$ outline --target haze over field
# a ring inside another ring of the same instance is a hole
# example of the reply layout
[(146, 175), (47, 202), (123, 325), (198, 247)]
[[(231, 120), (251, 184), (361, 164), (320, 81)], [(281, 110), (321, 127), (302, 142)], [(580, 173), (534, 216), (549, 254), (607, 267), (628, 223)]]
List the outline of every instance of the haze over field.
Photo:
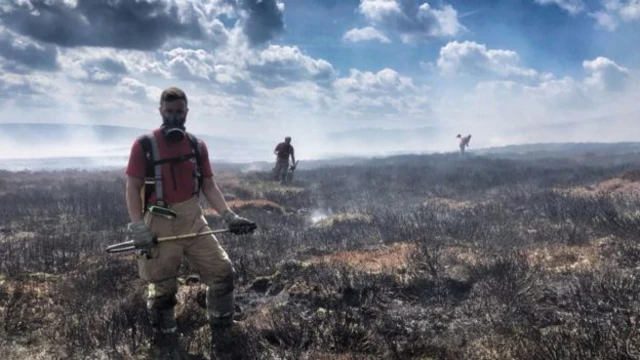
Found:
[[(640, 37), (640, 3), (635, 0), (502, 0), (480, 1), (319, 0), (286, 2), (280, 0), (114, 1), (109, 2), (79, 1), (7, 0), (0, 7), (0, 124), (48, 123), (125, 126), (145, 131), (160, 124), (157, 106), (160, 90), (173, 84), (185, 89), (191, 101), (187, 129), (210, 139), (215, 159), (233, 161), (272, 161), (272, 147), (286, 135), (292, 135), (301, 160), (350, 155), (365, 156), (397, 153), (456, 151), (456, 133), (473, 134), (471, 149), (512, 144), (546, 142), (603, 142), (634, 141), (639, 138), (640, 58), (636, 40)], [(0, 132), (1, 159), (69, 156), (126, 155), (135, 132), (104, 138), (102, 128), (71, 128), (64, 131), (33, 125), (26, 131), (9, 124)]]

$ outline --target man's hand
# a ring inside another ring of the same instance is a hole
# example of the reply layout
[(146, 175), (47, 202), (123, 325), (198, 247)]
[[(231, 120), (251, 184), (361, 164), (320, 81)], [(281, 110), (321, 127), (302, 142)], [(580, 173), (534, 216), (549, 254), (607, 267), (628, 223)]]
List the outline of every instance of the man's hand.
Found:
[(151, 248), (154, 244), (153, 240), (154, 236), (149, 229), (142, 220), (132, 222), (128, 225), (128, 229), (134, 245), (138, 249), (147, 249)]
[(255, 223), (245, 218), (241, 217), (230, 210), (228, 210), (223, 213), (223, 220), (227, 225), (231, 233), (238, 235), (244, 234), (248, 234), (254, 231), (257, 227)]

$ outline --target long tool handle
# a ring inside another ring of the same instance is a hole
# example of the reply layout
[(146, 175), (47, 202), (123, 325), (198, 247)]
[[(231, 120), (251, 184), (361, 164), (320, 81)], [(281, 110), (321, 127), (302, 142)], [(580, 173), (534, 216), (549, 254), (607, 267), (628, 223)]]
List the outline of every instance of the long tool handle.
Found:
[(219, 229), (217, 230), (212, 230), (204, 232), (198, 233), (193, 233), (180, 235), (172, 236), (158, 238), (153, 242), (159, 243), (161, 242), (175, 240), (188, 238), (192, 238), (205, 235), (213, 234), (226, 233), (230, 231), (229, 229)]
[[(219, 229), (217, 230), (212, 230), (204, 232), (179, 235), (156, 238), (154, 238), (154, 243), (157, 244), (161, 242), (168, 241), (190, 238), (212, 234), (216, 234), (229, 232), (229, 229)], [(136, 250), (136, 248), (132, 240), (124, 242), (111, 245), (106, 248), (106, 251), (110, 253), (118, 253), (127, 251)]]

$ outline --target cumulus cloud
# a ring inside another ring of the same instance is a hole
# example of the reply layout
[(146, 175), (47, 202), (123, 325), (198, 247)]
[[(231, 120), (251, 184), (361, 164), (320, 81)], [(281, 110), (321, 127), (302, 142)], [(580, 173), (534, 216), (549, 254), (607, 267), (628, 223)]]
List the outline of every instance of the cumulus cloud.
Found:
[(640, 0), (601, 0), (603, 8), (600, 10), (590, 14), (596, 21), (598, 25), (607, 30), (612, 31), (616, 30), (620, 23), (626, 23), (636, 21), (640, 21)]
[(265, 48), (223, 48), (212, 52), (202, 49), (174, 48), (163, 53), (164, 59), (162, 68), (168, 71), (172, 79), (195, 81), (207, 87), (214, 86), (231, 94), (252, 96), (258, 86), (273, 88), (291, 86), (298, 82), (312, 82), (326, 87), (330, 85), (335, 76), (335, 70), (331, 64), (325, 60), (314, 58), (304, 54), (298, 47), (290, 46), (271, 45)]
[(569, 13), (573, 15), (577, 14), (585, 10), (586, 8), (585, 4), (584, 4), (583, 0), (535, 0), (535, 3), (542, 5), (555, 5), (561, 8)]
[(322, 84), (329, 84), (335, 75), (335, 71), (332, 65), (328, 61), (321, 59), (315, 59), (302, 53), (299, 48), (290, 46), (272, 45), (247, 59), (247, 69), (251, 72), (252, 77), (269, 87), (275, 87), (284, 86), (293, 82), (306, 81), (310, 81)]
[(67, 47), (84, 46), (103, 46), (126, 49), (152, 50), (161, 47), (168, 39), (173, 37), (202, 40), (213, 35), (221, 35), (217, 31), (222, 25), (218, 20), (204, 17), (202, 12), (197, 11), (196, 3), (177, 2), (165, 0), (151, 1), (153, 0), (127, 1), (122, 0), (108, 1), (80, 0), (73, 1), (27, 0), (8, 0), (9, 4), (0, 9), (0, 20), (10, 29), (43, 42)]
[(408, 43), (421, 40), (443, 37), (456, 36), (466, 29), (460, 24), (457, 11), (450, 5), (445, 5), (439, 8), (433, 7), (427, 2), (420, 2), (396, 0), (361, 0), (359, 10), (369, 22), (376, 27), (391, 31), (397, 34), (403, 43)]
[(251, 81), (250, 76), (241, 62), (235, 61), (218, 57), (216, 53), (209, 52), (203, 49), (196, 49), (176, 48), (164, 52), (166, 67), (172, 78), (182, 81), (195, 81), (201, 83), (205, 86), (217, 87), (220, 89), (229, 93), (241, 95), (252, 95), (254, 92), (254, 87)]
[(11, 62), (12, 67), (18, 69), (23, 68), (27, 70), (36, 70), (53, 71), (59, 69), (58, 58), (58, 51), (54, 46), (39, 44), (24, 36), (21, 36), (5, 29), (0, 28), (0, 56)]
[[(27, 73), (23, 74), (19, 73), (5, 73), (0, 70), (0, 102), (5, 108), (4, 120), (9, 120), (13, 118), (22, 119), (22, 117), (16, 116), (26, 110), (40, 108), (53, 108), (57, 106), (56, 96), (59, 88), (57, 81), (50, 72), (43, 76)], [(17, 115), (5, 110), (19, 109)]]
[(618, 21), (616, 17), (612, 14), (605, 11), (598, 11), (589, 15), (596, 20), (596, 24), (601, 27), (607, 30), (612, 31), (616, 29), (618, 25)]
[(359, 120), (371, 124), (377, 121), (387, 121), (393, 117), (396, 123), (411, 122), (415, 114), (428, 112), (428, 102), (427, 89), (416, 86), (410, 77), (402, 75), (390, 68), (385, 68), (377, 72), (363, 71), (355, 69), (350, 70), (349, 76), (340, 78), (335, 81), (333, 86), (335, 96), (330, 103), (330, 107), (335, 114), (347, 115), (346, 120), (354, 121)]
[(599, 90), (618, 92), (624, 90), (630, 78), (629, 70), (620, 66), (613, 61), (605, 57), (598, 57), (592, 60), (587, 60), (583, 62), (583, 66), (589, 75), (585, 80), (586, 84)]
[(360, 71), (355, 69), (351, 69), (349, 77), (337, 79), (334, 86), (337, 90), (343, 93), (355, 93), (369, 96), (384, 95), (389, 95), (401, 92), (416, 90), (411, 78), (403, 76), (388, 67), (377, 72)]
[(350, 30), (343, 35), (343, 40), (350, 42), (376, 41), (383, 43), (390, 43), (390, 39), (382, 33), (374, 28), (370, 26), (362, 28), (355, 28)]
[(640, 20), (640, 0), (603, 0), (603, 3), (606, 10), (616, 13), (622, 21), (631, 21)]
[(526, 68), (519, 65), (520, 59), (517, 53), (511, 50), (497, 49), (488, 49), (485, 45), (470, 41), (459, 42), (454, 41), (448, 43), (440, 49), (439, 57), (437, 61), (437, 66), (443, 74), (449, 75), (464, 74), (462, 75), (481, 76), (488, 74), (503, 76), (515, 76), (534, 77), (538, 73), (533, 69)]
[(134, 78), (124, 77), (118, 83), (116, 87), (116, 91), (131, 100), (136, 100), (144, 102), (159, 102), (160, 95), (162, 91), (160, 88), (148, 85)]
[(166, 65), (174, 76), (182, 80), (202, 80), (211, 81), (215, 74), (214, 65), (215, 62), (211, 54), (202, 49), (192, 49), (177, 48), (164, 52), (166, 59)]

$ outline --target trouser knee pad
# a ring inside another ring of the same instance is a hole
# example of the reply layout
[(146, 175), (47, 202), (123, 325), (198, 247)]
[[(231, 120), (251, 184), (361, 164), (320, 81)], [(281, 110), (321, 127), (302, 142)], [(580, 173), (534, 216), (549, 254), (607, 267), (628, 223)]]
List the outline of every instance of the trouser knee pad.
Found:
[(206, 291), (206, 299), (207, 311), (210, 321), (216, 321), (216, 319), (223, 319), (232, 316), (235, 310), (234, 281), (233, 271), (231, 271), (228, 276), (221, 281), (209, 286)]

